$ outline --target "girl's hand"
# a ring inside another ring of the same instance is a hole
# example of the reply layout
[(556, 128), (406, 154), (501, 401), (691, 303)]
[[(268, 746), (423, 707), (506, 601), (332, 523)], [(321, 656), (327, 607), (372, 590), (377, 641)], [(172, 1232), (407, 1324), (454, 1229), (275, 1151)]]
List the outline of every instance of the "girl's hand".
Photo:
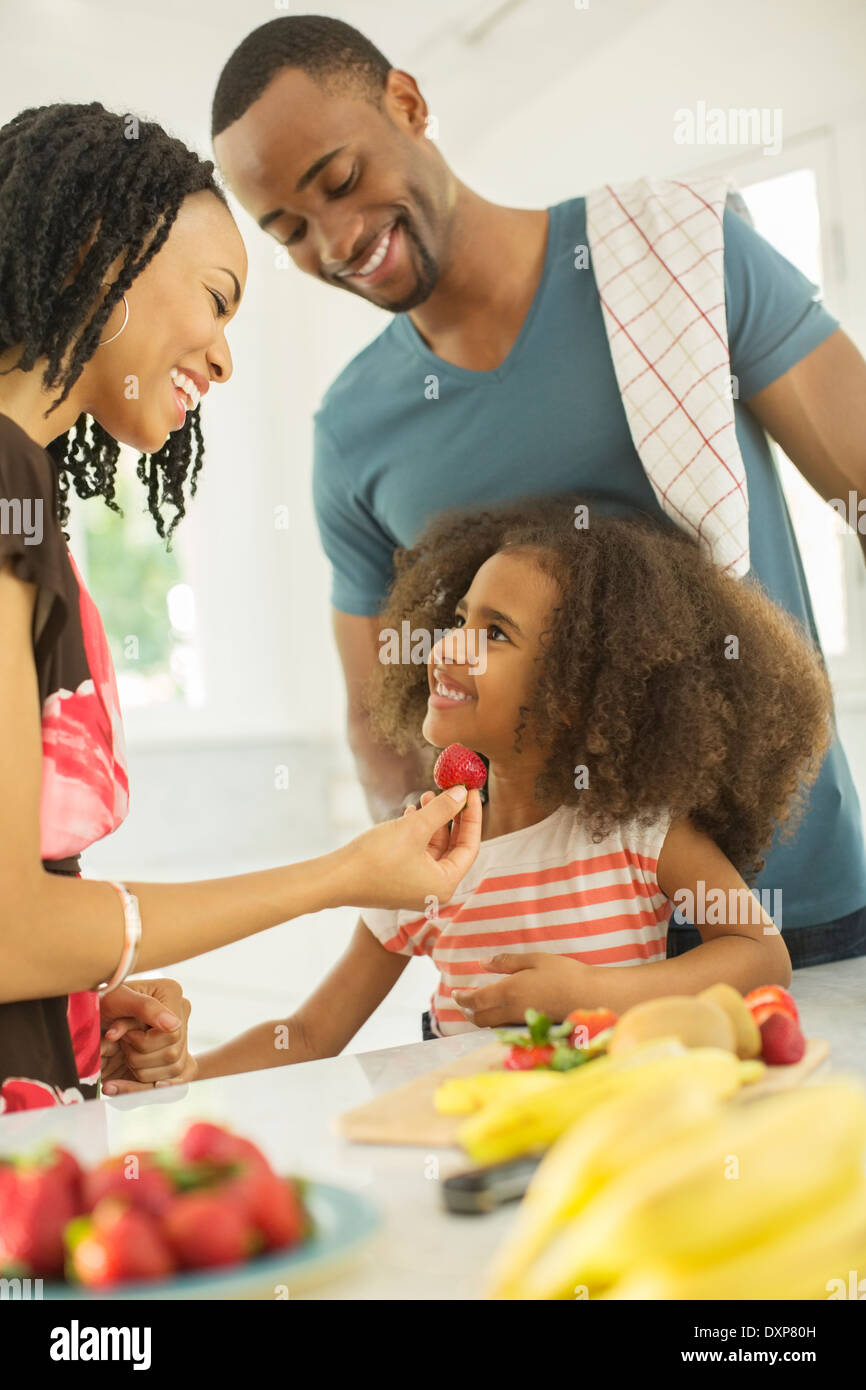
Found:
[(594, 968), (568, 957), (546, 952), (533, 952), (524, 954), (501, 954), (480, 963), (481, 968), (494, 974), (505, 975), (505, 979), (483, 986), (454, 990), (451, 996), (469, 1022), (480, 1028), (522, 1024), (526, 1008), (533, 1008), (548, 1015), (555, 1022), (561, 1022), (573, 1009), (587, 1004), (588, 982), (587, 972)]
[(104, 1031), (102, 1046), (102, 1069), (103, 1091), (107, 1095), (120, 1094), (195, 1079), (197, 1067), (187, 1048), (187, 1029), (190, 1007), (178, 983), (169, 979), (145, 980), (130, 980), (101, 1000)]
[(384, 822), (363, 833), (333, 855), (341, 904), (363, 907), (425, 909), (432, 897), (443, 904), (449, 900), (476, 858), (480, 842), (482, 805), (478, 791), (457, 787), (438, 795), (424, 794), (422, 809), (408, 807), (400, 819)]

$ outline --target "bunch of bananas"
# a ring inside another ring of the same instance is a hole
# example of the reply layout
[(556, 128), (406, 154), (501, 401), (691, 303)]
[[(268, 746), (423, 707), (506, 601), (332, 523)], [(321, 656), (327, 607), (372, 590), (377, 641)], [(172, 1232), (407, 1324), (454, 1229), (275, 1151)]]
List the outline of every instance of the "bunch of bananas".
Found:
[(465, 1109), (475, 1109), (458, 1130), (459, 1143), (479, 1165), (499, 1162), (535, 1149), (547, 1147), (581, 1117), (612, 1096), (640, 1092), (653, 1082), (674, 1084), (681, 1077), (699, 1075), (724, 1098), (732, 1095), (743, 1085), (760, 1078), (766, 1069), (761, 1061), (739, 1061), (733, 1052), (713, 1047), (688, 1048), (676, 1038), (656, 1038), (622, 1055), (605, 1055), (567, 1073), (490, 1073), (502, 1079), (485, 1086), (484, 1076), (454, 1079), (437, 1093), (436, 1106), (457, 1114), (465, 1098)]
[[(611, 1071), (607, 1088), (595, 1062), (584, 1071), (598, 1075), (591, 1107), (572, 1097), (571, 1118), (536, 1170), (515, 1222), (488, 1275), (488, 1292), (492, 1297), (519, 1299), (826, 1299), (832, 1280), (847, 1281), (852, 1269), (866, 1274), (866, 1099), (859, 1082), (844, 1078), (731, 1105), (725, 1103), (742, 1082), (744, 1064), (727, 1052), (697, 1048), (682, 1055), (645, 1060), (631, 1073)], [(580, 1071), (556, 1088), (513, 1103), (524, 1133), (526, 1109), (534, 1109), (537, 1128), (541, 1109), (562, 1106), (565, 1087), (577, 1084)], [(480, 1123), (489, 1106), (465, 1124)]]

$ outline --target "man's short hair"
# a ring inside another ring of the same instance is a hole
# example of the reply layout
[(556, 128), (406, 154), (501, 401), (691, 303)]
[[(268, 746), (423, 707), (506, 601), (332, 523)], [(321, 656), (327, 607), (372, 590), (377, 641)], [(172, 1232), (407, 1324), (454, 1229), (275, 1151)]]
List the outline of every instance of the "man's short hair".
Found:
[(325, 86), (356, 88), (378, 106), (391, 65), (378, 48), (356, 29), (340, 20), (316, 15), (278, 17), (255, 29), (237, 47), (222, 70), (214, 96), (212, 112), (212, 139), (241, 117), (263, 92), (277, 73), (285, 68), (298, 68)]

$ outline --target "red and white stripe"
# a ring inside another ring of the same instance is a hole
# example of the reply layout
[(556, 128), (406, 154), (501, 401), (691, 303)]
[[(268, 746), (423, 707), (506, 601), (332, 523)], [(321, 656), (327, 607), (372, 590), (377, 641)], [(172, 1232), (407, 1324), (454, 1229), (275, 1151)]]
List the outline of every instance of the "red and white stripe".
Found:
[(364, 911), (363, 920), (388, 949), (404, 954), (431, 956), (441, 975), (430, 1005), (435, 1029), (443, 1034), (471, 1031), (472, 1026), (451, 1000), (452, 990), (492, 983), (497, 977), (480, 969), (480, 961), (496, 954), (546, 951), (596, 965), (627, 966), (665, 959), (667, 924), (673, 906), (656, 882), (657, 860), (669, 822), (648, 828), (629, 827), (613, 833), (596, 846), (580, 827), (574, 808), (564, 807), (534, 827), (482, 843), (479, 856), (450, 903), (440, 909), (437, 920), (408, 912)]

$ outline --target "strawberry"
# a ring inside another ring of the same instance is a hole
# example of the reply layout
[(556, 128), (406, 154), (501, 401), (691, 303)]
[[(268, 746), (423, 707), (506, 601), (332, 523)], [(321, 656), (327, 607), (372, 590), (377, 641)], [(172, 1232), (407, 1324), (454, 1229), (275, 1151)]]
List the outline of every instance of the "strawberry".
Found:
[(614, 1012), (606, 1008), (577, 1009), (567, 1015), (567, 1021), (574, 1025), (569, 1041), (573, 1048), (586, 1048), (590, 1040), (615, 1025), (618, 1017)]
[(83, 1183), (85, 1172), (73, 1154), (62, 1148), (55, 1146), (53, 1151), (57, 1170), (58, 1180), (65, 1183), (77, 1210), (81, 1208)]
[(805, 1053), (806, 1042), (798, 1024), (787, 1011), (777, 1010), (769, 1015), (760, 1026), (763, 1060), (770, 1065), (787, 1065), (799, 1062)]
[(189, 1127), (178, 1145), (178, 1151), (182, 1159), (189, 1163), (204, 1163), (218, 1167), (248, 1166), (266, 1172), (272, 1172), (271, 1167), (264, 1155), (252, 1142), (233, 1133), (226, 1128), (206, 1122), (196, 1122)]
[(190, 1268), (222, 1266), (242, 1262), (260, 1246), (260, 1240), (248, 1213), (247, 1204), (228, 1183), (220, 1187), (187, 1192), (176, 1196), (163, 1213), (161, 1220), (162, 1233), (182, 1266)]
[(475, 753), (459, 744), (452, 744), (441, 752), (435, 764), (433, 775), (436, 784), (442, 791), (461, 784), (470, 789), (482, 789), (487, 779), (487, 770), (481, 758)]
[(100, 1200), (110, 1196), (123, 1200), (132, 1207), (158, 1216), (174, 1195), (174, 1184), (157, 1164), (153, 1152), (139, 1151), (106, 1159), (83, 1176), (83, 1207), (90, 1212)]
[(772, 1012), (779, 1011), (787, 1013), (799, 1025), (799, 1017), (795, 1002), (790, 994), (780, 986), (770, 985), (756, 988), (744, 995), (744, 1001), (749, 1008), (759, 1027)]
[(272, 1173), (250, 1169), (229, 1181), (222, 1190), (239, 1198), (253, 1227), (263, 1239), (265, 1249), (275, 1249), (296, 1245), (304, 1238), (307, 1228), (307, 1215), (295, 1184)]
[(7, 1268), (22, 1269), (29, 1275), (49, 1278), (62, 1272), (64, 1260), (63, 1231), (80, 1210), (80, 1168), (73, 1156), (64, 1150), (55, 1148), (33, 1160), (2, 1164), (0, 1182), (0, 1272)]
[(518, 1044), (511, 1047), (503, 1065), (505, 1069), (516, 1070), (529, 1070), (548, 1066), (555, 1050), (552, 1045), (530, 1046), (522, 1046)]
[(98, 1202), (90, 1215), (80, 1217), (70, 1223), (65, 1234), (68, 1251), (67, 1272), (70, 1277), (91, 1288), (106, 1288), (122, 1282), (168, 1278), (175, 1272), (176, 1262), (154, 1215), (131, 1207), (111, 1196)]

